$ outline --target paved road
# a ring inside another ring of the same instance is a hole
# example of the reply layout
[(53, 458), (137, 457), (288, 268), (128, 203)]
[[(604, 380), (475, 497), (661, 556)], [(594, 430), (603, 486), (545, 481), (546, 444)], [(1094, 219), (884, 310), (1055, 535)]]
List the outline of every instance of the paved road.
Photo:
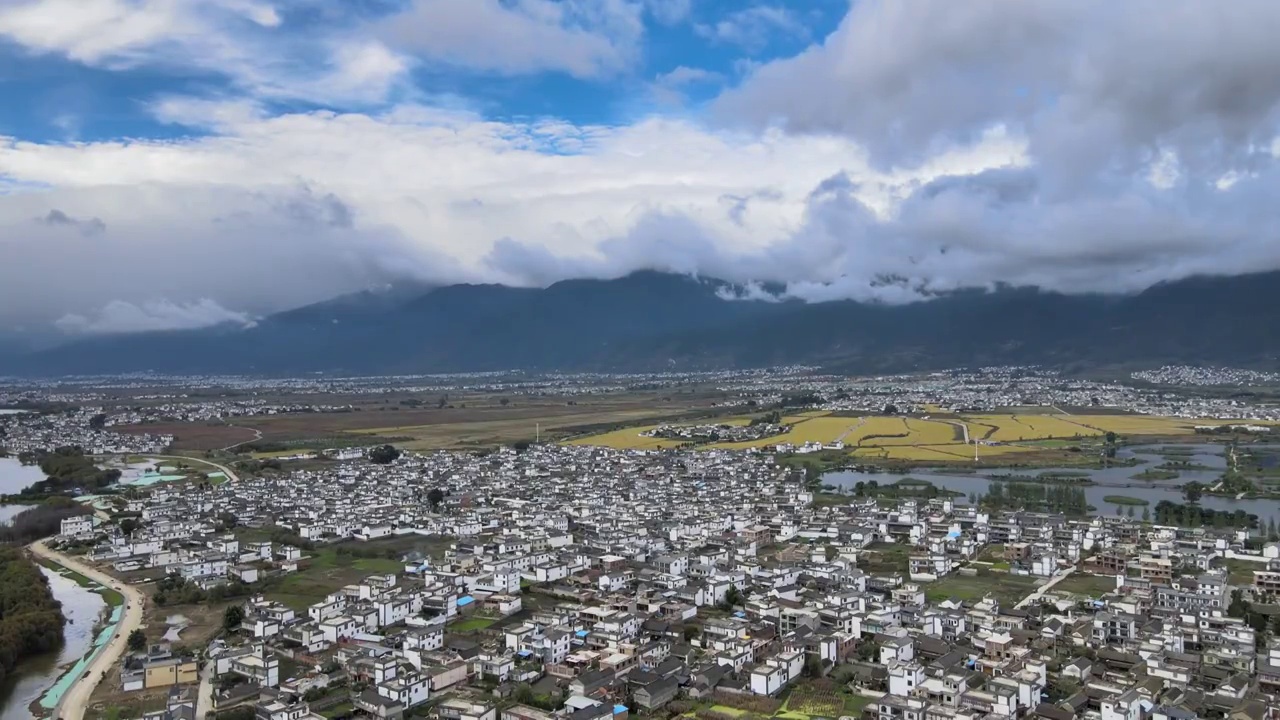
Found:
[(1071, 567), (1064, 572), (1051, 578), (1047, 583), (1025, 598), (1014, 607), (1021, 608), (1039, 600), (1046, 592), (1050, 590), (1059, 582), (1069, 576), (1075, 571), (1076, 567)]
[(201, 682), (198, 689), (195, 720), (204, 720), (207, 715), (213, 711), (213, 674), (214, 664), (212, 660), (202, 668), (200, 675)]
[(148, 454), (144, 457), (155, 458), (170, 459), (194, 463), (202, 463), (213, 467), (225, 474), (228, 480), (235, 481), (239, 479), (237, 474), (228, 467), (214, 461), (205, 459), (179, 455)]
[(126, 608), (122, 618), (108, 644), (64, 695), (53, 713), (54, 720), (82, 720), (92, 694), (106, 671), (117, 662), (126, 649), (128, 636), (133, 630), (141, 627), (144, 603), (144, 595), (136, 588), (122, 582), (82, 562), (51, 549), (41, 540), (29, 546), (35, 555), (51, 560), (121, 593), (125, 597)]

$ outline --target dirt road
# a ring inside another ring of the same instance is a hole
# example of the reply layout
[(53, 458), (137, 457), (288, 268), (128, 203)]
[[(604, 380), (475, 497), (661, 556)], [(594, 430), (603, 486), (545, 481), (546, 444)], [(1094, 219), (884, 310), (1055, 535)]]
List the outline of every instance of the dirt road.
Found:
[(106, 647), (97, 656), (84, 673), (63, 696), (53, 715), (54, 720), (82, 720), (89, 703), (89, 699), (105, 672), (117, 662), (126, 649), (128, 634), (142, 626), (144, 596), (139, 590), (108, 575), (82, 562), (51, 549), (42, 540), (30, 546), (31, 551), (36, 555), (62, 565), (122, 594), (125, 598), (126, 608), (123, 615)]

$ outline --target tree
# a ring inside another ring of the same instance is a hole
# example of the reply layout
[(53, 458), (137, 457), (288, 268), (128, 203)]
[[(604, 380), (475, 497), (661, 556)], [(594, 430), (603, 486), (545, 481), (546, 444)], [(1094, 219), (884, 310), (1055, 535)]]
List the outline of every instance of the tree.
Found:
[(121, 532), (125, 535), (130, 535), (142, 525), (137, 518), (128, 517), (121, 520), (119, 527)]
[(1244, 599), (1242, 590), (1237, 589), (1232, 592), (1231, 601), (1227, 610), (1228, 617), (1243, 618), (1249, 612), (1251, 607), (1249, 603)]
[(145, 633), (140, 629), (135, 629), (127, 636), (127, 647), (132, 652), (138, 652), (144, 650), (147, 644)]
[(1144, 523), (1150, 521), (1151, 517), (1150, 509), (1144, 506), (1142, 513), (1142, 520)]
[(445, 497), (444, 492), (439, 488), (432, 488), (427, 495), (427, 499), (429, 504), (433, 510), (437, 509)]
[(244, 611), (240, 605), (232, 605), (227, 607), (224, 613), (223, 627), (228, 630), (236, 629), (244, 619)]
[(722, 603), (724, 607), (729, 608), (738, 605), (742, 602), (742, 594), (735, 584), (731, 584), (725, 595)]
[(1117, 434), (1113, 431), (1108, 431), (1105, 436), (1106, 443), (1110, 445), (1114, 445), (1117, 441)]
[(873, 640), (860, 643), (857, 647), (858, 658), (866, 662), (874, 661), (879, 657), (880, 651), (879, 644)]
[(502, 398), (499, 400), (499, 404), (504, 407), (508, 406), (510, 402), (511, 401), (507, 398)]
[(393, 462), (401, 456), (401, 451), (389, 444), (374, 448), (368, 453), (368, 457), (371, 462), (378, 464), (389, 464)]
[(1194, 503), (1199, 501), (1203, 494), (1203, 484), (1194, 481), (1184, 485), (1183, 490), (1184, 498), (1189, 502)]
[(809, 678), (817, 678), (821, 677), (823, 668), (822, 661), (816, 654), (806, 655), (803, 671), (805, 676)]

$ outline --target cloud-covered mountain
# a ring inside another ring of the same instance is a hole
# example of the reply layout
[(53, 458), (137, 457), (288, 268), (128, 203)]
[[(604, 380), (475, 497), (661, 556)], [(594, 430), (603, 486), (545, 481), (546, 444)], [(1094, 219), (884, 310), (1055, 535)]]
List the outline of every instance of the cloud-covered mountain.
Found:
[(615, 278), (644, 269), (786, 284), (789, 296), (811, 300), (916, 301), (940, 293), (1005, 284), (1065, 293), (1129, 293), (1194, 276), (1280, 269), (1280, 146), (1279, 3), (1268, 0), (1169, 3), (1162, 0), (978, 0), (737, 2), (733, 0), (424, 0), (322, 3), (299, 0), (11, 0), (0, 3), (0, 67), (12, 69), (0, 125), (0, 332), (19, 327), (84, 334), (252, 323), (273, 313), (391, 282), (501, 284), (532, 289), (571, 279)]
[(1280, 350), (1280, 309), (1271, 300), (1280, 272), (1229, 278), (1196, 278), (1157, 286), (1135, 295), (1062, 294), (1022, 288), (954, 292), (916, 303), (894, 305), (845, 300), (809, 303), (770, 296), (767, 289), (664, 273), (642, 272), (612, 281), (572, 280), (537, 289), (487, 285), (453, 285), (408, 298), (365, 293), (274, 315), (249, 328), (234, 322), (207, 329), (146, 333), (94, 338), (11, 360), (3, 371), (46, 374), (135, 372), (286, 374), (320, 371), (371, 373), (450, 372), (514, 369), (567, 370), (632, 370), (701, 369), (811, 363), (852, 371), (903, 371), (968, 365), (1038, 363), (1058, 365), (1160, 364), (1177, 361), (1277, 367)]

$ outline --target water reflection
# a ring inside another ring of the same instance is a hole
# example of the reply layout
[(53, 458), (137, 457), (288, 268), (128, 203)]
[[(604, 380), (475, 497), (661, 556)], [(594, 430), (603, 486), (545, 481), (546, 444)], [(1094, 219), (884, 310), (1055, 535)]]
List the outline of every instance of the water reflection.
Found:
[[(1037, 476), (1047, 473), (1060, 473), (1081, 476), (1086, 475), (1098, 485), (1083, 486), (1088, 503), (1096, 508), (1095, 514), (1113, 514), (1117, 506), (1104, 500), (1106, 495), (1123, 495), (1147, 501), (1152, 506), (1163, 500), (1180, 503), (1184, 502), (1181, 485), (1194, 481), (1209, 485), (1217, 481), (1226, 467), (1225, 448), (1220, 445), (1159, 445), (1124, 448), (1117, 453), (1118, 458), (1135, 458), (1140, 462), (1133, 466), (1089, 470), (1080, 468), (984, 469), (973, 475), (956, 473), (947, 469), (921, 469), (908, 474), (839, 471), (823, 474), (822, 483), (851, 489), (859, 482), (875, 481), (881, 485), (891, 484), (908, 477), (929, 481), (936, 486), (964, 494), (956, 499), (956, 503), (967, 503), (968, 495), (981, 496), (989, 491), (992, 480), (986, 476)], [(1280, 518), (1280, 500), (1266, 499), (1241, 499), (1204, 495), (1199, 503), (1202, 507), (1233, 512), (1238, 509), (1258, 516), (1264, 524), (1271, 517)], [(1180, 470), (1178, 479), (1162, 481), (1134, 480), (1133, 476), (1168, 462), (1160, 451), (1167, 447), (1192, 452), (1190, 456), (1177, 455), (1177, 459), (1211, 468), (1207, 470)]]
[(28, 706), (40, 698), (46, 690), (58, 680), (64, 668), (78, 661), (90, 648), (94, 639), (94, 626), (106, 604), (100, 595), (45, 568), (40, 568), (48, 578), (55, 598), (61, 602), (63, 612), (68, 621), (64, 629), (64, 646), (58, 651), (23, 660), (0, 688), (0, 720), (29, 720), (32, 716)]

